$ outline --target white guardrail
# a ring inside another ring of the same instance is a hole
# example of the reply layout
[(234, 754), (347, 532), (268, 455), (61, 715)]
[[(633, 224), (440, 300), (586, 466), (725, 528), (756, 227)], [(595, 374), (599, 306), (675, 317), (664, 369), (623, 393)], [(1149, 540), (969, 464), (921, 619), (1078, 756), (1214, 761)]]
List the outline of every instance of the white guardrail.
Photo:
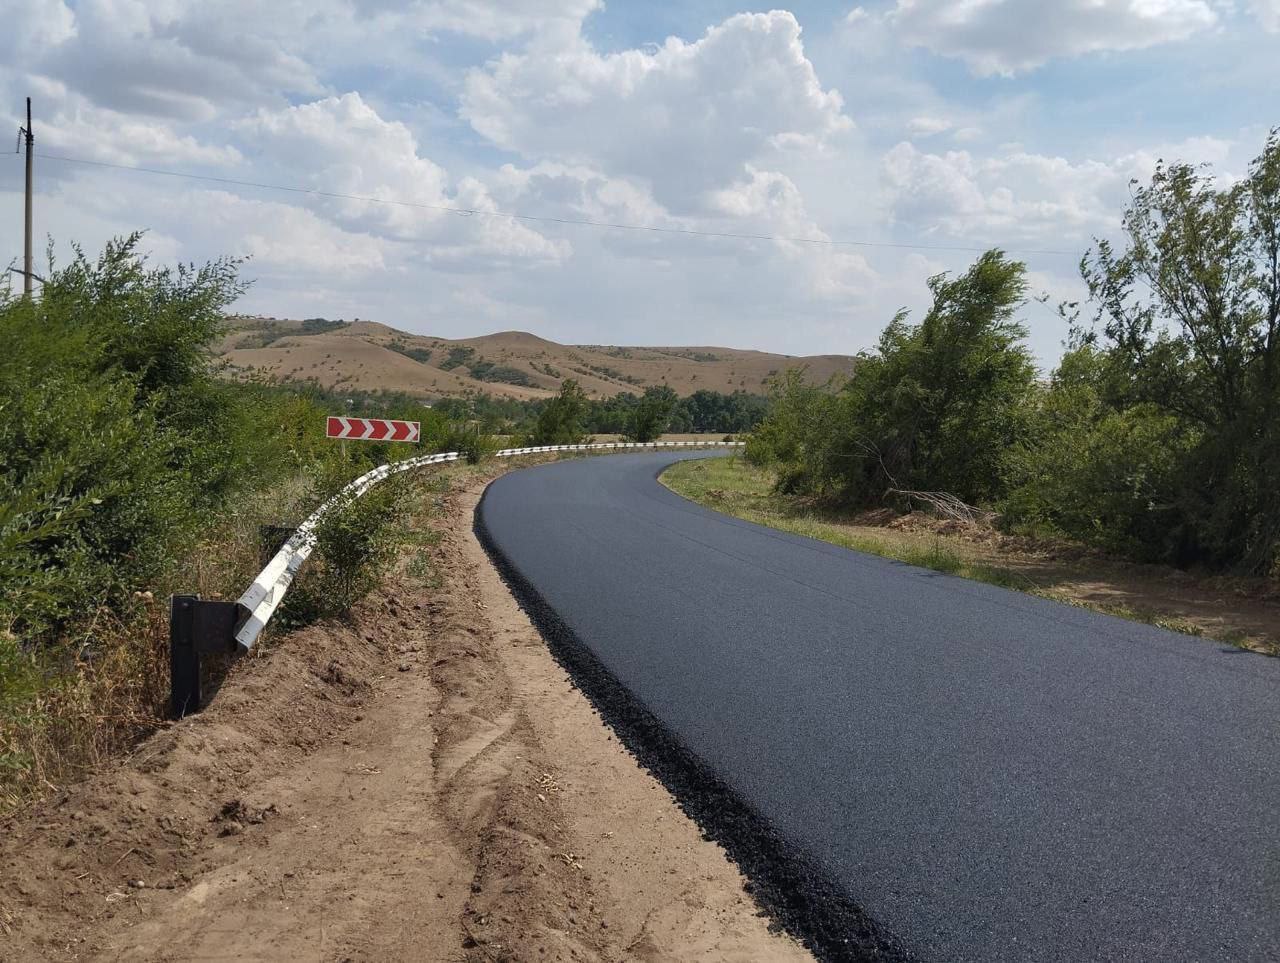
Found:
[[(418, 468), (464, 459), (458, 451), (420, 456), (382, 465), (352, 481), (312, 513), (295, 531), (236, 602), (201, 600), (195, 596), (174, 596), (171, 607), (170, 634), (171, 664), (171, 710), (177, 718), (201, 707), (199, 653), (231, 650), (235, 654), (249, 653), (282, 601), (295, 577), (316, 546), (318, 527), (328, 513), (344, 506), (390, 476)], [(626, 450), (664, 448), (722, 448), (743, 446), (742, 442), (659, 441), (646, 443), (622, 442), (513, 448), (496, 451), (497, 458), (556, 452)]]

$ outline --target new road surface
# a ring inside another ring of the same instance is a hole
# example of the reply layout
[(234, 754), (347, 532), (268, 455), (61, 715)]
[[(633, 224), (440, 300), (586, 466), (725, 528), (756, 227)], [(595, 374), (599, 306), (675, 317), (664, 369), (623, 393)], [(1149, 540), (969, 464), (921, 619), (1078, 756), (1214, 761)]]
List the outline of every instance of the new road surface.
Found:
[(759, 882), (761, 896), (829, 958), (868, 956), (938, 960), (1280, 960), (1280, 660), (754, 526), (699, 507), (658, 484), (661, 468), (691, 455), (657, 453), (567, 461), (515, 472), (492, 483), (478, 511), (477, 528), (509, 579), (603, 713)]

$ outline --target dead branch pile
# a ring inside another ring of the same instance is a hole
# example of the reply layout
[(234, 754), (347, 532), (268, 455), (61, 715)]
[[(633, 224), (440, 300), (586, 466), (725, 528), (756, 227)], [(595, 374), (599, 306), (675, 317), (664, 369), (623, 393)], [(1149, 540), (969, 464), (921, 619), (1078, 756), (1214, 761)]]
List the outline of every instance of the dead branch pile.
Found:
[(946, 492), (915, 491), (893, 488), (887, 493), (905, 498), (912, 507), (920, 506), (924, 510), (942, 519), (953, 521), (972, 527), (991, 527), (998, 513), (967, 504), (956, 496)]

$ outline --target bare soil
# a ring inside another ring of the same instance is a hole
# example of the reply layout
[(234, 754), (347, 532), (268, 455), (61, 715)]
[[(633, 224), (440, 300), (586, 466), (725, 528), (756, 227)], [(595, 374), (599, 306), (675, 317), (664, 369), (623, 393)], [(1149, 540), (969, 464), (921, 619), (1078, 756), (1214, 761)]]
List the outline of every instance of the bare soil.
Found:
[[(765, 393), (768, 378), (789, 368), (802, 369), (814, 384), (851, 373), (855, 360), (848, 355), (792, 356), (723, 347), (629, 347), (562, 345), (525, 332), (511, 331), (463, 339), (450, 339), (408, 333), (371, 321), (357, 321), (343, 328), (307, 334), (298, 320), (236, 318), (219, 348), (232, 369), (245, 373), (253, 371), (288, 380), (314, 379), (325, 386), (343, 385), (366, 390), (388, 389), (438, 397), (459, 396), (472, 390), (520, 400), (551, 397), (565, 378), (574, 378), (591, 397), (606, 397), (622, 392), (640, 393), (648, 386), (667, 385), (682, 397), (700, 389)], [(447, 369), (453, 349), (471, 349), (474, 361), (484, 360), (521, 371), (525, 384), (475, 380), (464, 363)], [(283, 336), (262, 348), (260, 335), (267, 324)], [(418, 352), (424, 363), (395, 350), (390, 345)]]
[(719, 846), (705, 840), (662, 787), (621, 747), (554, 660), (471, 534), (472, 510), (488, 477), (471, 472), (438, 498), (429, 523), (442, 537), (424, 556), (406, 564), (345, 621), (304, 628), (234, 668), (208, 710), (167, 727), (109, 768), (0, 825), (0, 959), (193, 960), (197, 959), (440, 960), (799, 960), (809, 955), (787, 937), (773, 932)]

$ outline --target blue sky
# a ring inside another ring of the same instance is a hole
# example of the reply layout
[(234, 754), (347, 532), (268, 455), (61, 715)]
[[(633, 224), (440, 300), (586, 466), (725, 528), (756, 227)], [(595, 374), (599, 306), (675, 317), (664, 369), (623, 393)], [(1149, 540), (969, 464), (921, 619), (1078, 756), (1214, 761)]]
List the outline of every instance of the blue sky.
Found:
[[(897, 308), (925, 309), (929, 274), (962, 270), (975, 254), (939, 248), (1001, 245), (1027, 261), (1034, 287), (1052, 302), (1080, 296), (1075, 263), (1094, 237), (1115, 235), (1131, 178), (1146, 178), (1159, 157), (1209, 163), (1222, 178), (1238, 177), (1278, 123), (1280, 0), (885, 0), (753, 8), (707, 0), (668, 4), (554, 0), (280, 0), (276, 3), (114, 0), (52, 1), (11, 9), (0, 45), (0, 96), (16, 126), (24, 95), (37, 102), (38, 230), (63, 251), (73, 239), (92, 250), (112, 235), (141, 228), (157, 261), (242, 255), (254, 284), (241, 308), (279, 316), (363, 317), (447, 337), (518, 328), (572, 343), (724, 344), (797, 353), (853, 352), (868, 347)], [(862, 241), (901, 246), (848, 246), (631, 233), (440, 211), (449, 207), (687, 230)], [(42, 154), (404, 201), (421, 207), (384, 205), (157, 176), (38, 157)], [(20, 254), (21, 159), (0, 162), (0, 256)], [(1024, 313), (1036, 354), (1051, 365), (1067, 330), (1050, 306), (1032, 302)]]

